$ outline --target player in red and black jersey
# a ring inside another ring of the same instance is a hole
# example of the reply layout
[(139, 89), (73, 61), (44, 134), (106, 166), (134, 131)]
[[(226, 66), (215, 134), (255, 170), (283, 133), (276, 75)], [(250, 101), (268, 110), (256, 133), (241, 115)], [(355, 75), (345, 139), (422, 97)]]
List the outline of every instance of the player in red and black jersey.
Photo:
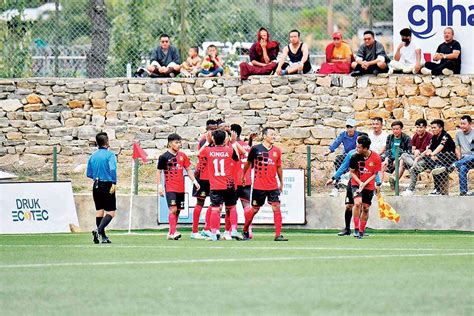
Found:
[[(235, 133), (237, 138), (236, 139), (237, 144), (239, 144), (241, 150), (239, 151), (240, 161), (241, 162), (240, 167), (236, 169), (236, 174), (235, 176), (237, 188), (236, 190), (237, 194), (237, 198), (240, 199), (244, 212), (248, 212), (251, 208), (250, 204), (251, 186), (252, 182), (251, 176), (251, 172), (247, 172), (245, 179), (245, 185), (243, 185), (242, 180), (243, 170), (247, 161), (248, 155), (250, 151), (252, 145), (253, 139), (257, 136), (253, 132), (249, 137), (248, 142), (241, 140), (240, 135), (241, 137), (242, 127), (238, 124), (232, 124), (230, 127), (231, 131)], [(252, 225), (250, 225), (249, 230), (250, 237), (252, 235)]]
[[(239, 158), (237, 150), (237, 145), (228, 146), (225, 144), (228, 134), (220, 129), (212, 133), (212, 139), (214, 146), (205, 145), (199, 152), (199, 156), (203, 156), (207, 158), (207, 163), (210, 186), (210, 196), (212, 209), (210, 218), (211, 234), (211, 240), (214, 241), (218, 240), (220, 225), (220, 214), (223, 203), (229, 212), (231, 217), (237, 219), (236, 202), (235, 181), (234, 177), (235, 173), (235, 169), (239, 163)], [(233, 231), (231, 236), (237, 239), (242, 239), (237, 231)]]
[(375, 190), (379, 191), (379, 187), (376, 187), (375, 180), (377, 173), (381, 172), (382, 166), (380, 155), (370, 150), (371, 141), (369, 137), (365, 136), (360, 136), (357, 140), (356, 154), (353, 155), (350, 160), (350, 172), (352, 176), (351, 185), (354, 198), (353, 216), (355, 232), (353, 236), (359, 239), (363, 237), (369, 215), (368, 213)]
[[(209, 179), (207, 171), (207, 158), (202, 156), (198, 156), (198, 161), (195, 172), (195, 176), (200, 186), (199, 190), (195, 184), (193, 187), (193, 191), (192, 195), (196, 198), (196, 204), (193, 213), (193, 221), (191, 239), (201, 239), (206, 238), (198, 232), (200, 215), (205, 202), (206, 197), (209, 196), (210, 190), (209, 183)], [(206, 144), (206, 142), (208, 146), (211, 142), (211, 132), (217, 129), (217, 122), (214, 120), (208, 120), (206, 123), (206, 128), (207, 132), (199, 139), (198, 150)], [(209, 226), (208, 222), (210, 217), (211, 208), (209, 205), (206, 215), (206, 226)], [(204, 227), (203, 234), (207, 235), (209, 227)]]
[[(168, 151), (160, 156), (158, 162), (158, 169), (157, 178), (159, 195), (164, 196), (166, 191), (166, 197), (169, 209), (169, 221), (170, 227), (167, 239), (172, 240), (177, 240), (182, 236), (176, 230), (177, 223), (180, 211), (184, 208), (184, 176), (183, 171), (185, 168), (194, 185), (199, 188), (199, 184), (194, 177), (190, 167), (190, 161), (186, 154), (180, 151), (181, 147), (181, 137), (176, 134), (170, 134), (168, 137)], [(165, 183), (164, 188), (161, 182), (161, 178), (164, 171), (164, 179)]]
[[(288, 241), (281, 235), (282, 219), (279, 196), (283, 188), (283, 183), (281, 159), (281, 151), (274, 144), (276, 136), (275, 129), (267, 127), (262, 130), (263, 140), (262, 144), (258, 145), (252, 147), (248, 156), (247, 162), (244, 168), (242, 178), (242, 184), (246, 184), (245, 177), (251, 166), (254, 170), (254, 179), (252, 195), (252, 208), (245, 213), (245, 224), (243, 230), (244, 240), (250, 239), (249, 228), (255, 215), (264, 204), (266, 199), (272, 207), (274, 215), (275, 233), (275, 241)], [(278, 176), (280, 182), (279, 186), (276, 177)]]

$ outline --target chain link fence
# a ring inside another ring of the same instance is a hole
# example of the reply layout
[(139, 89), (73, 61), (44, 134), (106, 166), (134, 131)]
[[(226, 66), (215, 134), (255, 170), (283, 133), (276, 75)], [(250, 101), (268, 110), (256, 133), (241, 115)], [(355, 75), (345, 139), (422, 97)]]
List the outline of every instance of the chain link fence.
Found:
[(132, 71), (149, 59), (150, 51), (157, 45), (157, 38), (162, 32), (171, 35), (173, 44), (179, 48), (182, 57), (186, 56), (188, 48), (195, 45), (204, 48), (211, 43), (218, 46), (226, 64), (237, 71), (239, 62), (246, 60), (249, 47), (256, 40), (257, 30), (263, 26), (269, 29), (272, 39), (279, 41), (282, 47), (287, 43), (288, 31), (296, 28), (302, 32), (302, 40), (310, 45), (312, 64), (318, 64), (334, 31), (341, 31), (354, 50), (360, 45), (363, 31), (369, 28), (374, 30), (378, 39), (385, 44), (388, 52), (392, 50), (393, 0), (297, 0), (293, 1), (275, 0), (79, 0), (72, 1), (17, 0), (4, 0), (0, 6), (0, 77), (120, 77), (127, 76), (127, 64)]

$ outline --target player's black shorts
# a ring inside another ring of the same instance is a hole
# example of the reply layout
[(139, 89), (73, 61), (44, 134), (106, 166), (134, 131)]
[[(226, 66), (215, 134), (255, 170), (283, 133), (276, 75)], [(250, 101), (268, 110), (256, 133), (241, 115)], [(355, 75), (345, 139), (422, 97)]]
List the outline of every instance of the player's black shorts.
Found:
[(175, 206), (176, 206), (178, 210), (182, 210), (184, 209), (185, 193), (171, 192), (166, 192), (166, 196), (168, 207)]
[(244, 201), (250, 201), (251, 185), (247, 185), (249, 186), (237, 186), (237, 198), (239, 198)]
[(351, 181), (349, 181), (346, 190), (346, 194), (345, 203), (346, 205), (353, 204), (354, 204), (354, 200), (352, 190)]
[(200, 183), (200, 188), (201, 189), (197, 190), (196, 186), (193, 185), (193, 189), (192, 196), (198, 198), (204, 199), (208, 196), (210, 195), (210, 185), (209, 180), (198, 180), (199, 185)]
[(257, 206), (262, 207), (265, 203), (266, 198), (270, 204), (274, 202), (280, 202), (279, 195), (280, 197), (280, 192), (278, 189), (274, 190), (263, 190), (253, 189), (252, 194), (252, 206)]
[(231, 206), (235, 206), (237, 201), (237, 197), (236, 192), (234, 189), (228, 189), (224, 190), (211, 190), (210, 192), (210, 196), (211, 206), (216, 207), (222, 206), (224, 203), (226, 207)]
[(374, 195), (374, 190), (370, 190), (364, 189), (360, 193), (356, 193), (356, 191), (360, 188), (356, 186), (352, 186), (352, 191), (354, 198), (361, 197), (362, 197), (362, 203), (370, 206)]
[(111, 194), (110, 192), (109, 192), (111, 188), (113, 183), (111, 182), (95, 181), (93, 187), (93, 197), (96, 209), (97, 210), (116, 211), (116, 199), (115, 192)]

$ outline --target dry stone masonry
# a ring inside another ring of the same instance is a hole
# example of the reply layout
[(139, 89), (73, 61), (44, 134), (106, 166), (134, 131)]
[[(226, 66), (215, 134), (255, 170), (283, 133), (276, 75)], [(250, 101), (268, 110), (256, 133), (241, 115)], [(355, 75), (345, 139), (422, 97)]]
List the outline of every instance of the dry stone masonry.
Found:
[(326, 174), (332, 171), (331, 162), (333, 157), (322, 158), (321, 154), (344, 126), (346, 118), (353, 117), (358, 121), (359, 129), (367, 129), (371, 118), (380, 116), (386, 119), (386, 129), (394, 119), (401, 119), (407, 126), (405, 130), (412, 134), (415, 119), (423, 117), (429, 120), (442, 117), (446, 122), (447, 130), (454, 131), (460, 116), (467, 114), (474, 115), (474, 75), (443, 77), (408, 75), (384, 75), (355, 78), (348, 76), (325, 76), (308, 75), (281, 77), (255, 77), (243, 82), (236, 78), (160, 79), (71, 79), (43, 78), (8, 80), (0, 80), (0, 165), (20, 163), (24, 161), (44, 161), (50, 159), (54, 144), (59, 149), (59, 163), (84, 164), (88, 154), (95, 150), (94, 137), (97, 132), (104, 131), (110, 135), (112, 149), (119, 154), (119, 161), (130, 155), (132, 142), (137, 139), (144, 148), (151, 152), (161, 152), (166, 145), (166, 136), (175, 131), (185, 139), (185, 149), (195, 149), (198, 136), (203, 133), (206, 119), (224, 117), (228, 122), (241, 124), (244, 128), (244, 136), (265, 126), (271, 126), (279, 131), (281, 146), (286, 156), (286, 166), (291, 167), (303, 167), (306, 163), (305, 154), (307, 144), (312, 147), (314, 168), (322, 170)]

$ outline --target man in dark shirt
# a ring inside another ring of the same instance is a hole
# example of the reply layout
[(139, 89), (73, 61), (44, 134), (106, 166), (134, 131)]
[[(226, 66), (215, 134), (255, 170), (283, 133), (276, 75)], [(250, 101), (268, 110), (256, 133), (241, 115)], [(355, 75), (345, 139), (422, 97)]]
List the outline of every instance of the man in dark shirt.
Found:
[(180, 56), (178, 51), (176, 47), (170, 44), (170, 37), (166, 34), (162, 34), (160, 37), (160, 44), (152, 53), (150, 59), (150, 64), (147, 69), (151, 76), (166, 77), (173, 77), (180, 73)]
[(351, 67), (354, 71), (353, 70), (352, 76), (359, 76), (365, 74), (375, 74), (388, 72), (388, 67), (387, 65), (390, 60), (388, 57), (382, 44), (376, 41), (374, 37), (375, 36), (373, 31), (368, 30), (364, 32), (364, 44), (361, 45), (356, 55), (355, 60), (351, 65)]
[(88, 178), (94, 180), (93, 189), (93, 197), (96, 209), (96, 221), (97, 229), (92, 232), (94, 244), (99, 244), (99, 236), (102, 236), (102, 243), (111, 243), (105, 233), (105, 228), (111, 221), (115, 215), (116, 209), (116, 205), (115, 188), (117, 180), (117, 162), (115, 154), (108, 150), (109, 144), (109, 140), (106, 133), (101, 132), (96, 135), (96, 142), (99, 149), (91, 155), (88, 162), (86, 174)]
[[(415, 189), (418, 174), (426, 170), (433, 170), (432, 173), (434, 180), (434, 186), (435, 188), (431, 195), (441, 195), (441, 187), (442, 181), (448, 181), (447, 176), (447, 168), (451, 166), (456, 159), (455, 152), (455, 144), (452, 138), (444, 129), (444, 121), (437, 119), (431, 122), (432, 137), (429, 145), (425, 152), (416, 158), (414, 166), (410, 170), (410, 184), (407, 190), (402, 194), (406, 196), (412, 195)], [(438, 168), (442, 166), (446, 168)]]
[(454, 39), (454, 31), (451, 27), (447, 27), (444, 31), (444, 38), (445, 42), (439, 45), (436, 52), (432, 60), (440, 63), (430, 62), (426, 62), (425, 67), (421, 69), (422, 74), (427, 75), (445, 75), (460, 74), (461, 66), (461, 46), (459, 42)]

